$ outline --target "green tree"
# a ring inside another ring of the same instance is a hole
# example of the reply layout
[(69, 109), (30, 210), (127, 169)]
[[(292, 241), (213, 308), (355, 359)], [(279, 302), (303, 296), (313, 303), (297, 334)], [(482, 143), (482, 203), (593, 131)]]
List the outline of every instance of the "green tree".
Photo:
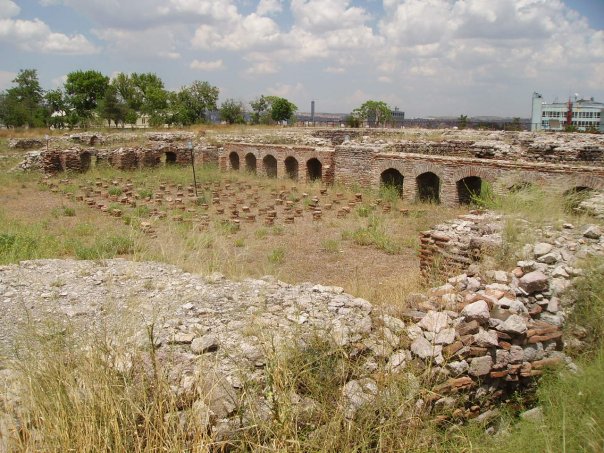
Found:
[(2, 105), (0, 112), (2, 122), (8, 127), (21, 127), (26, 125), (30, 127), (40, 127), (45, 125), (45, 121), (48, 115), (43, 103), (44, 93), (40, 85), (36, 69), (22, 69), (12, 82), (16, 85), (7, 90), (2, 99)]
[(119, 96), (117, 88), (113, 85), (109, 85), (106, 90), (103, 98), (99, 103), (99, 113), (102, 118), (108, 121), (108, 126), (111, 127), (111, 122), (112, 120), (115, 124), (117, 128), (119, 124), (124, 124), (128, 108), (126, 104)]
[(262, 95), (249, 103), (253, 111), (252, 116), (252, 124), (269, 124), (271, 116), (270, 113), (270, 104), (267, 98), (263, 95)]
[(272, 99), (268, 98), (271, 104), (271, 117), (274, 121), (278, 122), (287, 120), (288, 121), (293, 118), (294, 114), (297, 110), (297, 106), (286, 99), (281, 97), (277, 97)]
[(136, 124), (138, 119), (138, 115), (136, 111), (132, 109), (128, 109), (125, 115), (124, 119), (125, 123), (131, 125), (133, 128)]
[(465, 129), (467, 126), (468, 119), (467, 115), (463, 115), (462, 113), (458, 119), (458, 125), (459, 129)]
[(208, 110), (216, 110), (219, 93), (219, 89), (211, 85), (208, 82), (196, 81), (189, 86), (183, 87), (179, 92), (174, 95), (170, 96), (170, 110), (174, 122), (184, 125), (188, 125), (205, 121)]
[(101, 73), (93, 70), (79, 71), (68, 73), (65, 85), (65, 92), (69, 103), (79, 118), (84, 121), (90, 118), (92, 113), (98, 106), (99, 101), (103, 98), (109, 84), (109, 78)]
[(65, 117), (67, 108), (63, 93), (60, 89), (55, 89), (47, 92), (44, 97), (49, 117), (48, 121), (48, 125), (55, 128), (63, 128), (65, 125)]
[(242, 102), (236, 101), (233, 99), (226, 99), (222, 104), (219, 111), (221, 119), (229, 124), (241, 124), (245, 123), (245, 110)]
[(361, 124), (360, 120), (357, 116), (353, 115), (347, 115), (345, 119), (345, 123), (348, 127), (353, 128), (359, 128)]
[(364, 121), (368, 122), (370, 126), (385, 126), (392, 116), (391, 108), (383, 101), (368, 100), (352, 112), (352, 115)]
[(129, 105), (133, 109), (151, 116), (160, 116), (164, 115), (168, 104), (168, 94), (164, 87), (163, 81), (155, 73), (134, 73), (130, 76), (133, 87), (133, 95)]

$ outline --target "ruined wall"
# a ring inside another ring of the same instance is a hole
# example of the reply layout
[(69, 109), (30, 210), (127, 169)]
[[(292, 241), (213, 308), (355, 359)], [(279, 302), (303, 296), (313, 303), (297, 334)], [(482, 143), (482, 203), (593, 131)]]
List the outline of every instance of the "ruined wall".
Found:
[(235, 154), (238, 156), (239, 170), (246, 170), (246, 156), (251, 155), (255, 157), (256, 166), (254, 171), (260, 175), (267, 176), (267, 169), (264, 164), (266, 158), (274, 157), (277, 161), (276, 170), (276, 175), (270, 175), (282, 179), (289, 178), (285, 160), (292, 156), (297, 164), (297, 180), (305, 182), (312, 178), (309, 173), (308, 164), (312, 159), (316, 159), (321, 163), (322, 181), (328, 184), (333, 183), (335, 175), (334, 160), (334, 151), (329, 148), (320, 148), (301, 146), (271, 145), (236, 143), (229, 143), (224, 146), (219, 165), (222, 170), (234, 170), (231, 156)]
[(88, 171), (91, 167), (93, 155), (95, 156), (95, 149), (83, 149), (75, 148), (66, 150), (51, 150), (42, 152), (40, 156), (41, 160), (41, 169), (48, 174), (53, 174), (66, 171), (78, 172), (79, 173)]
[(417, 197), (420, 187), (417, 177), (431, 172), (439, 179), (438, 195), (440, 202), (452, 206), (460, 203), (460, 183), (464, 178), (473, 177), (493, 183), (497, 191), (505, 191), (518, 182), (545, 184), (561, 192), (577, 187), (588, 187), (594, 189), (604, 189), (604, 167), (559, 165), (497, 159), (470, 158), (420, 154), (388, 152), (390, 146), (347, 144), (336, 147), (334, 159), (336, 170), (335, 181), (347, 185), (356, 183), (377, 188), (381, 184), (381, 174), (390, 168), (398, 171), (403, 177), (403, 199), (413, 200)]
[(496, 249), (501, 246), (502, 238), (500, 233), (502, 228), (501, 217), (490, 213), (481, 213), (473, 210), (470, 214), (461, 216), (457, 219), (436, 226), (430, 230), (420, 233), (420, 270), (423, 276), (429, 279), (437, 279), (468, 271), (471, 265), (477, 263), (483, 254)]

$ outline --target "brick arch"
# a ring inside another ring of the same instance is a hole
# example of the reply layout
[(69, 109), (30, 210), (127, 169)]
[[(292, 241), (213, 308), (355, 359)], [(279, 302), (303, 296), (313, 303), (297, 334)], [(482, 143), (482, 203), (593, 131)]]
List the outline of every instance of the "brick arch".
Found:
[(585, 175), (577, 175), (573, 176), (561, 177), (559, 182), (556, 184), (557, 188), (561, 193), (565, 193), (575, 188), (580, 187), (588, 188), (592, 190), (604, 190), (604, 179), (595, 176)]
[(244, 162), (246, 171), (252, 173), (256, 173), (257, 169), (257, 165), (258, 159), (255, 152), (250, 151), (246, 153), (245, 152)]
[(422, 174), (430, 172), (435, 174), (443, 184), (447, 180), (442, 167), (428, 162), (422, 162), (420, 163), (414, 163), (412, 166), (408, 175), (404, 173), (402, 174), (406, 177), (408, 176), (411, 178), (415, 179)]
[(228, 165), (228, 169), (237, 171), (240, 169), (242, 160), (239, 152), (235, 151), (230, 151), (227, 157)]
[(452, 172), (450, 176), (451, 181), (455, 183), (465, 178), (472, 177), (478, 177), (485, 181), (491, 182), (491, 183), (496, 181), (498, 177), (498, 172), (483, 167), (475, 166), (466, 166), (468, 167), (463, 167)]
[(378, 188), (381, 183), (381, 177), (382, 173), (389, 169), (393, 169), (399, 171), (405, 180), (406, 178), (411, 176), (406, 169), (404, 163), (401, 159), (394, 159), (390, 160), (381, 161), (375, 168), (377, 169), (373, 172), (374, 176), (374, 186)]

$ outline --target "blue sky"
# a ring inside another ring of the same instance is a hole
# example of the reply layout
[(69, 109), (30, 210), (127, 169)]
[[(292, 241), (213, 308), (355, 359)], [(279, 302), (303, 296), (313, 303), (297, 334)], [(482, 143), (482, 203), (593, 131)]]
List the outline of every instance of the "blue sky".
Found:
[(96, 69), (110, 76), (118, 72), (157, 72), (169, 89), (176, 89), (195, 80), (206, 80), (220, 88), (222, 99), (233, 98), (248, 102), (261, 94), (281, 95), (295, 102), (301, 111), (309, 111), (310, 101), (316, 99), (318, 111), (348, 112), (368, 99), (380, 99), (405, 111), (408, 117), (434, 115), (478, 115), (529, 116), (532, 91), (542, 92), (546, 100), (563, 99), (574, 93), (604, 101), (604, 0), (179, 0), (0, 0), (0, 89), (8, 88), (20, 68), (36, 68), (44, 88), (60, 87), (68, 72), (79, 69)]

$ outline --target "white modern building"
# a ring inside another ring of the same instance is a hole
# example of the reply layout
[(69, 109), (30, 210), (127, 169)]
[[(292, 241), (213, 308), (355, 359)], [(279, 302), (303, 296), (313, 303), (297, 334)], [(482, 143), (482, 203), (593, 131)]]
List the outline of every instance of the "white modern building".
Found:
[(574, 126), (581, 131), (595, 130), (604, 133), (604, 103), (594, 101), (593, 97), (589, 99), (579, 99), (576, 95), (574, 100), (570, 100), (566, 102), (556, 102), (549, 104), (543, 101), (542, 95), (535, 92), (532, 97), (532, 108), (531, 131), (560, 131), (565, 130), (568, 125), (569, 111), (571, 112), (571, 121), (570, 125)]

